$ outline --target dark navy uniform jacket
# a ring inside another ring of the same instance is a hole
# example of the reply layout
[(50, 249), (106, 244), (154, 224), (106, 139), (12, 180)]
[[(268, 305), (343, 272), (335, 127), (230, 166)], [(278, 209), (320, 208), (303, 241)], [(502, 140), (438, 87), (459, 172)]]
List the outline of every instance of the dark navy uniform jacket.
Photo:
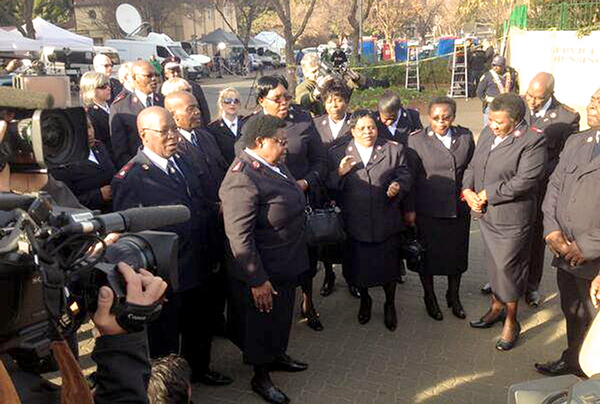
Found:
[[(476, 90), (477, 97), (481, 99), (483, 103), (482, 106), (484, 110), (492, 99), (501, 93), (496, 83), (490, 70), (487, 70), (481, 77)], [(505, 73), (510, 71), (511, 83), (508, 91), (518, 94), (519, 92), (518, 73), (512, 68), (507, 66)], [(506, 86), (506, 77), (503, 73), (499, 78), (501, 85)]]
[(336, 146), (337, 144), (349, 142), (352, 138), (349, 122), (351, 115), (347, 113), (337, 137), (334, 140), (329, 123), (329, 117), (327, 114), (314, 118), (313, 122), (321, 138), (323, 146), (326, 151), (330, 148)]
[(553, 231), (560, 230), (569, 241), (575, 240), (586, 261), (581, 266), (573, 267), (562, 258), (554, 258), (552, 265), (567, 271), (575, 276), (591, 280), (597, 275), (600, 267), (600, 157), (592, 158), (592, 153), (596, 140), (597, 130), (591, 129), (571, 136), (567, 141), (557, 166), (550, 178), (542, 208), (544, 219), (544, 237)]
[(377, 123), (379, 137), (398, 142), (406, 147), (408, 143), (408, 137), (410, 133), (424, 128), (421, 123), (419, 111), (408, 108), (401, 108), (399, 112), (399, 118), (395, 133), (393, 134), (388, 130), (387, 126), (380, 121), (378, 112), (376, 115), (376, 125)]
[(110, 134), (109, 115), (105, 110), (94, 104), (92, 107), (87, 108), (87, 113), (93, 125), (95, 134), (95, 138), (103, 143), (111, 154), (112, 157), (112, 146)]
[(202, 123), (204, 128), (207, 128), (211, 121), (210, 110), (208, 104), (201, 86), (197, 83), (189, 79), (188, 82), (192, 88), (192, 93), (198, 102), (201, 113), (201, 117)]
[[(135, 93), (129, 92), (122, 92), (115, 100), (112, 105), (109, 120), (110, 127), (113, 159), (116, 168), (120, 168), (136, 155), (138, 149), (141, 145), (136, 122), (138, 114), (145, 108), (144, 104), (140, 101)], [(163, 106), (163, 100), (161, 95), (154, 94), (154, 105), (159, 106)]]
[(201, 194), (202, 190), (197, 176), (187, 161), (175, 155), (175, 159), (178, 167), (183, 173), (187, 182), (187, 187), (182, 186), (151, 161), (140, 149), (134, 158), (118, 171), (112, 182), (113, 192), (113, 205), (115, 210), (120, 210), (137, 207), (172, 205), (185, 205), (190, 209), (191, 217), (188, 221), (174, 225), (164, 227), (156, 230), (174, 232), (179, 236), (178, 255), (179, 281), (180, 287), (178, 291), (184, 291), (199, 285), (211, 275), (206, 257), (206, 245), (207, 235), (206, 224), (201, 206)]
[(574, 133), (579, 131), (579, 125), (580, 117), (579, 113), (562, 104), (552, 97), (552, 101), (548, 109), (543, 117), (537, 117), (532, 114), (528, 107), (526, 112), (525, 119), (532, 129), (532, 130), (541, 134), (546, 138), (547, 157), (546, 172), (547, 178), (551, 175), (558, 163), (560, 154), (568, 138)]
[(101, 195), (100, 188), (106, 185), (110, 185), (113, 177), (115, 173), (115, 169), (107, 149), (101, 141), (97, 141), (91, 149), (99, 163), (88, 160), (72, 163), (50, 169), (50, 171), (54, 178), (65, 183), (77, 198), (82, 205), (92, 210), (100, 210), (105, 213), (111, 211), (112, 203), (103, 201)]
[(111, 105), (120, 93), (124, 90), (124, 86), (120, 83), (120, 81), (114, 78), (110, 78), (109, 81), (110, 86), (111, 90), (111, 97), (109, 101), (108, 102), (109, 105)]
[(235, 148), (235, 144), (241, 135), (241, 129), (243, 125), (243, 121), (241, 116), (238, 116), (238, 121), (235, 134), (232, 132), (221, 117), (208, 125), (208, 130), (214, 137), (218, 145), (220, 150), (228, 165), (232, 163), (236, 155)]

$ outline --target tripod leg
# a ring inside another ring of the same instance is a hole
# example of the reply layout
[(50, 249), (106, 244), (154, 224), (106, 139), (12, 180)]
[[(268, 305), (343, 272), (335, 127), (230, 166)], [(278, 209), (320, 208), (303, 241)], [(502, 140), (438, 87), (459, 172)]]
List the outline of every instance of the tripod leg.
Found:
[(60, 400), (61, 404), (94, 404), (93, 397), (88, 385), (85, 380), (78, 362), (75, 359), (72, 352), (66, 342), (64, 341), (52, 341), (51, 348), (60, 370), (63, 381)]
[(2, 361), (0, 359), (0, 403), (11, 404), (22, 404), (12, 381)]

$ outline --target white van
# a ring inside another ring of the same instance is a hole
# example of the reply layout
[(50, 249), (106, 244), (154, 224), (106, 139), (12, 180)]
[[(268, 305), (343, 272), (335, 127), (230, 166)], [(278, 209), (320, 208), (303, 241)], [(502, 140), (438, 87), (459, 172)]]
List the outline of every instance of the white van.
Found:
[(165, 34), (151, 33), (146, 37), (134, 37), (130, 39), (105, 40), (106, 45), (117, 49), (122, 62), (127, 61), (134, 61), (138, 59), (148, 60), (151, 55), (155, 55), (158, 60), (161, 61), (170, 56), (175, 56), (181, 58), (181, 65), (187, 73), (189, 79), (194, 80), (201, 76), (203, 69), (203, 64), (194, 59), (184, 50), (179, 42), (175, 42)]

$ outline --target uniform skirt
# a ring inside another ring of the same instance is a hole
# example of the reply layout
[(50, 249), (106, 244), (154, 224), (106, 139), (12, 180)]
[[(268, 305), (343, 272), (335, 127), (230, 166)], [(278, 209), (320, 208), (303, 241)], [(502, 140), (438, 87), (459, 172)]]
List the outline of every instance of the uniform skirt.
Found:
[(343, 267), (344, 275), (349, 284), (362, 288), (366, 288), (376, 286), (381, 286), (387, 283), (395, 281), (400, 274), (402, 265), (400, 253), (400, 234), (390, 236), (386, 241), (373, 243), (359, 241), (349, 237), (345, 245), (344, 263)]
[(419, 239), (425, 248), (425, 255), (423, 273), (425, 275), (455, 275), (460, 274), (466, 271), (468, 267), (469, 239), (469, 216), (454, 218), (435, 218), (422, 215), (417, 215), (417, 226)]
[(271, 363), (287, 350), (292, 322), (296, 284), (292, 283), (286, 285), (272, 283), (278, 295), (273, 297), (273, 310), (269, 313), (261, 312), (256, 308), (250, 287), (246, 283), (230, 277), (229, 281), (227, 322), (229, 338), (242, 350), (245, 362), (252, 365), (261, 365)]
[(527, 287), (527, 283), (530, 254), (532, 224), (496, 224), (485, 220), (485, 216), (479, 221), (484, 247), (485, 264), (487, 268), (493, 293), (501, 302), (511, 302), (518, 301), (523, 295)]

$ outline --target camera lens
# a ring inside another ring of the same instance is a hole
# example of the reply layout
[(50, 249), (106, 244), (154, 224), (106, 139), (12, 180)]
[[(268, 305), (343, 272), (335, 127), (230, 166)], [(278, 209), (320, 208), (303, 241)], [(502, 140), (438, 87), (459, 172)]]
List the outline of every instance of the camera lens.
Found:
[(87, 128), (83, 109), (66, 109), (62, 110), (47, 110), (42, 114), (41, 119), (42, 140), (45, 163), (50, 167), (85, 160), (90, 151), (87, 147)]

